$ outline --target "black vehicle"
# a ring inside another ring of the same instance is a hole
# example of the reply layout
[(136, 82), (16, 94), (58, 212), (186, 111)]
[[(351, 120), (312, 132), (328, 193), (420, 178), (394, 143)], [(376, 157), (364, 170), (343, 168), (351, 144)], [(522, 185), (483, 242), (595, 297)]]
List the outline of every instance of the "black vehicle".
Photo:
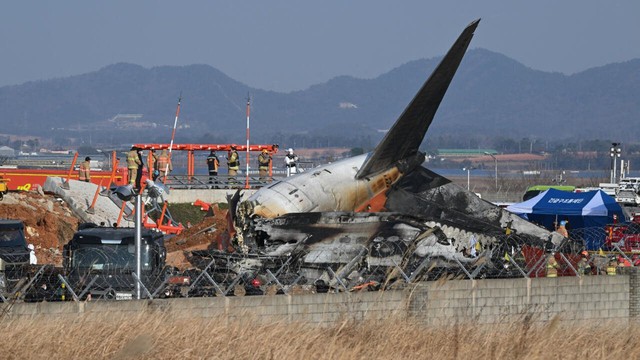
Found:
[(12, 220), (0, 219), (0, 292), (5, 292), (10, 291), (13, 287), (23, 276), (29, 265), (30, 253), (24, 233), (24, 225), (22, 221), (18, 220)]
[[(82, 297), (86, 298), (89, 294), (94, 298), (104, 298), (122, 300), (135, 298), (136, 281), (132, 274), (136, 269), (135, 244), (135, 228), (122, 228), (86, 226), (75, 233), (71, 241), (63, 247), (63, 263), (64, 271), (71, 286), (78, 296), (85, 288), (90, 287)], [(160, 232), (143, 228), (142, 232), (141, 255), (141, 280), (145, 287), (151, 292), (161, 285), (165, 278), (165, 266), (166, 250), (164, 244), (164, 235)]]

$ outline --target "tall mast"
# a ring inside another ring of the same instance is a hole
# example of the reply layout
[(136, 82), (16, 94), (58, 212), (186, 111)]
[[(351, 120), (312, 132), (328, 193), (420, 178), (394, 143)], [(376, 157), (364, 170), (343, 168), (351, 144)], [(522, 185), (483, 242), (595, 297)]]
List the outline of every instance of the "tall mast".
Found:
[(166, 165), (165, 170), (165, 175), (163, 179), (163, 183), (166, 183), (166, 180), (169, 169), (169, 164), (171, 160), (172, 148), (174, 141), (180, 110), (181, 104), (181, 94), (180, 94), (177, 105), (176, 113), (172, 132), (170, 144), (169, 149), (169, 160)]
[(246, 177), (245, 188), (248, 189), (249, 187), (249, 175), (250, 153), (250, 102), (251, 98), (248, 92), (247, 98), (246, 111)]

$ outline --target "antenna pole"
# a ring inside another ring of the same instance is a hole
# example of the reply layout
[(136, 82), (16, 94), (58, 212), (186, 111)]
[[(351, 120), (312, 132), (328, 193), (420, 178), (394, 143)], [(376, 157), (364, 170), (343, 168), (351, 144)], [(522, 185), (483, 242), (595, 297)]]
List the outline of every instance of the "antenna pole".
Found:
[(245, 189), (249, 188), (249, 175), (250, 153), (250, 103), (251, 99), (249, 94), (247, 95), (246, 116), (246, 176)]
[(169, 161), (167, 161), (167, 163), (165, 167), (165, 171), (164, 173), (165, 175), (163, 179), (163, 184), (167, 183), (166, 182), (167, 175), (169, 170), (169, 165), (171, 161), (172, 148), (174, 141), (177, 125), (178, 120), (180, 112), (181, 102), (181, 93), (180, 96), (178, 100), (175, 118), (169, 147)]

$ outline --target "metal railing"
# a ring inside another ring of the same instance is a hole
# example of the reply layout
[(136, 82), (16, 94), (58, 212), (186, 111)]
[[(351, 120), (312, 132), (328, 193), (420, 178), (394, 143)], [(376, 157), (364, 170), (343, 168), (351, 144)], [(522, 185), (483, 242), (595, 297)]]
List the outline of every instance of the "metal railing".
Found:
[[(223, 175), (219, 175), (211, 177), (207, 175), (195, 175), (191, 176), (185, 175), (169, 175), (167, 178), (166, 185), (173, 189), (232, 189), (245, 188), (247, 183), (246, 176), (240, 175), (235, 176)], [(267, 186), (276, 180), (281, 179), (283, 176), (271, 177), (261, 177), (257, 175), (250, 175), (249, 180), (249, 188), (256, 189)]]

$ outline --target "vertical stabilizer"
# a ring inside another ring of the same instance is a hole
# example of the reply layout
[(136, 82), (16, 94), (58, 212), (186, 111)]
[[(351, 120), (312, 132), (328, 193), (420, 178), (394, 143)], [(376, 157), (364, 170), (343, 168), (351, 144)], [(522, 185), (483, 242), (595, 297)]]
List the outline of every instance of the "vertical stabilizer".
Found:
[(382, 140), (366, 160), (356, 175), (356, 179), (360, 179), (387, 169), (395, 165), (397, 161), (407, 158), (417, 153), (423, 139), (468, 47), (480, 20), (480, 18), (467, 26), (405, 110)]

